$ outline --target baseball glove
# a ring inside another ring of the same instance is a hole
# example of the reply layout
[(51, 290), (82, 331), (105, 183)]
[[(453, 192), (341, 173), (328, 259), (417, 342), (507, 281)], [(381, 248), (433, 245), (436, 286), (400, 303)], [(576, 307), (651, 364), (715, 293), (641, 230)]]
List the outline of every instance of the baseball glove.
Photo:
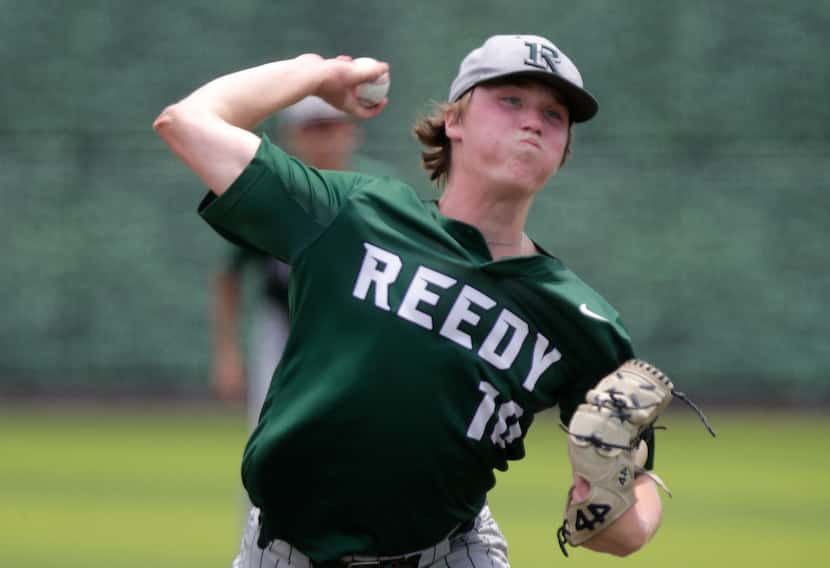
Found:
[(558, 542), (563, 553), (567, 556), (566, 544), (578, 546), (603, 530), (635, 504), (634, 481), (636, 476), (644, 473), (650, 476), (670, 495), (660, 478), (643, 469), (648, 453), (644, 439), (649, 436), (657, 418), (675, 397), (680, 398), (695, 410), (711, 434), (715, 435), (701, 411), (682, 393), (675, 390), (673, 384), (665, 374), (643, 360), (631, 359), (604, 378), (586, 394), (586, 402), (578, 406), (567, 429), (569, 454), (575, 474), (585, 479), (590, 485), (590, 493), (587, 499), (573, 504), (569, 493), (563, 523), (557, 532)]

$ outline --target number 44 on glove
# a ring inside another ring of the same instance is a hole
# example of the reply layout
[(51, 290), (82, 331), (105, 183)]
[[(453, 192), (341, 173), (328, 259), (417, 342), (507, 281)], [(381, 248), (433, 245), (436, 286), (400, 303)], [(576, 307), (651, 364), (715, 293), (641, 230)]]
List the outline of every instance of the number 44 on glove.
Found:
[(658, 417), (674, 397), (681, 399), (695, 410), (712, 436), (716, 436), (702, 412), (682, 392), (678, 392), (665, 374), (643, 360), (631, 359), (604, 378), (586, 394), (586, 402), (579, 405), (571, 420), (567, 430), (569, 455), (575, 474), (590, 483), (590, 493), (587, 499), (573, 503), (569, 494), (563, 522), (556, 535), (562, 552), (567, 556), (566, 544), (578, 546), (603, 530), (625, 513), (635, 503), (634, 480), (637, 475), (648, 474), (670, 495), (665, 485), (656, 475), (644, 469), (648, 453), (645, 441)]

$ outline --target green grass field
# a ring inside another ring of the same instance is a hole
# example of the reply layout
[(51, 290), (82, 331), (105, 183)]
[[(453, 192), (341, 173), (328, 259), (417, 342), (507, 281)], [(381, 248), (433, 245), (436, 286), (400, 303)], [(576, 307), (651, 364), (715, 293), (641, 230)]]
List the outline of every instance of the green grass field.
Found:
[[(110, 405), (49, 405), (0, 406), (0, 568), (79, 567), (228, 567), (238, 545), (242, 509), (237, 470), (246, 431), (242, 414), (211, 406)], [(559, 566), (603, 566), (620, 563), (642, 567), (767, 567), (821, 565), (830, 553), (826, 532), (830, 527), (830, 488), (828, 483), (830, 416), (788, 413), (712, 412), (710, 417), (720, 436), (713, 441), (692, 416), (677, 405), (663, 422), (671, 428), (658, 436), (658, 472), (674, 492), (674, 499), (665, 499), (664, 524), (654, 541), (642, 552), (623, 560), (577, 550), (566, 561), (554, 541), (568, 481), (564, 437), (553, 420), (538, 420), (528, 439), (528, 457), (501, 476), (489, 503), (509, 541), (512, 566), (522, 568)]]

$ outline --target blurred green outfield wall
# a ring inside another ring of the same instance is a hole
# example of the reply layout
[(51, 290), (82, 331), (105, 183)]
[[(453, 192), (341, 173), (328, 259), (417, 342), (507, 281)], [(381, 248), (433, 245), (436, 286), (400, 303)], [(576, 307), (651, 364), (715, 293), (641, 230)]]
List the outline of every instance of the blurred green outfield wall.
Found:
[(804, 402), (830, 398), (830, 309), (827, 302), (830, 151), (830, 33), (830, 1), (611, 0), (506, 2), (387, 1), (283, 2), (261, 0), (109, 2), (105, 1), (0, 0), (0, 57), (4, 78), (0, 96), (0, 237), (3, 249), (0, 276), (0, 390), (50, 391), (159, 389), (198, 392), (206, 387), (209, 360), (209, 279), (229, 249), (194, 213), (203, 189), (152, 132), (151, 123), (162, 108), (218, 74), (301, 53), (371, 55), (391, 62), (391, 101), (383, 116), (366, 124), (365, 154), (387, 161), (424, 196), (435, 195), (418, 166), (418, 147), (408, 130), (430, 100), (443, 100), (462, 56), (492, 33), (537, 33), (548, 36), (575, 61), (602, 108), (595, 120), (576, 129), (573, 157), (538, 199), (529, 224), (533, 236), (599, 290), (621, 311), (642, 355), (663, 367), (697, 397)]

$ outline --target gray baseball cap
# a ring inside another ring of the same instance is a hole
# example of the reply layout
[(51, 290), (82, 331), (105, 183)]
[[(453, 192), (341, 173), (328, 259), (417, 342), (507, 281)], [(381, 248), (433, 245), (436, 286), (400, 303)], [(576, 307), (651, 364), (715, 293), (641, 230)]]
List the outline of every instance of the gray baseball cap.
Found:
[(350, 120), (350, 116), (346, 113), (339, 110), (318, 97), (314, 96), (308, 96), (278, 113), (278, 121), (281, 126), (292, 126), (303, 123), (325, 121), (342, 120), (340, 121)]
[(598, 102), (583, 86), (582, 78), (578, 70), (571, 60), (551, 42), (544, 37), (532, 35), (496, 35), (487, 39), (482, 46), (469, 53), (461, 63), (458, 74), (450, 87), (449, 98), (450, 103), (456, 101), (465, 93), (480, 83), (510, 76), (524, 76), (545, 81), (555, 87), (565, 98), (573, 122), (584, 122), (593, 117), (598, 111)]

